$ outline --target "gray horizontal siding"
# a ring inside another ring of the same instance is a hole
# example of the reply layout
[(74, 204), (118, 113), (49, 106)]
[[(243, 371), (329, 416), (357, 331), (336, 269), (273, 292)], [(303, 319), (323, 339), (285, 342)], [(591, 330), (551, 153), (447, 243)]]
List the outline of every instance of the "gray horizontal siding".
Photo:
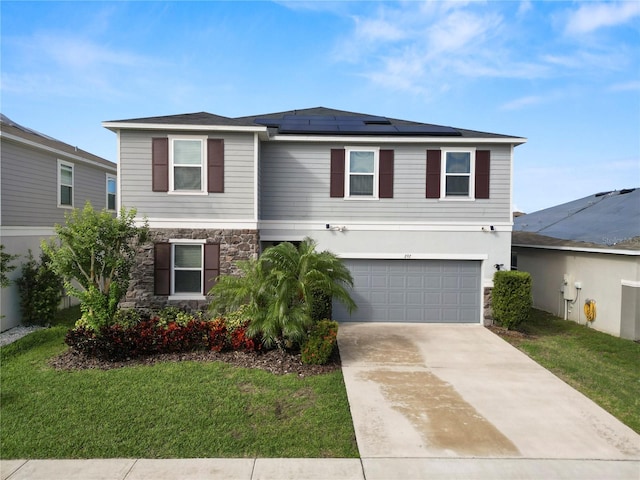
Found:
[(210, 193), (206, 195), (178, 195), (152, 191), (152, 163), (151, 138), (162, 136), (157, 132), (135, 131), (122, 131), (120, 135), (120, 155), (121, 195), (122, 205), (128, 208), (136, 207), (138, 215), (158, 219), (210, 220), (241, 219), (250, 220), (254, 218), (254, 151), (253, 134), (210, 134), (210, 138), (224, 138), (225, 157), (224, 172), (225, 170), (224, 193)]
[(499, 145), (478, 145), (477, 149), (491, 149), (490, 198), (471, 201), (445, 201), (425, 198), (426, 168), (426, 150), (435, 146), (411, 146), (401, 145), (385, 147), (394, 149), (394, 199), (356, 200), (329, 197), (330, 149), (343, 147), (317, 144), (267, 143), (263, 145), (261, 155), (261, 182), (260, 213), (261, 219), (271, 220), (368, 221), (401, 222), (476, 221), (510, 221), (510, 147)]
[(1, 152), (2, 226), (25, 226), (29, 227), (48, 226), (65, 221), (64, 215), (70, 209), (57, 207), (57, 159), (63, 160), (74, 165), (74, 206), (82, 208), (88, 199), (97, 210), (106, 207), (106, 169), (89, 166), (70, 159), (8, 141), (3, 139)]

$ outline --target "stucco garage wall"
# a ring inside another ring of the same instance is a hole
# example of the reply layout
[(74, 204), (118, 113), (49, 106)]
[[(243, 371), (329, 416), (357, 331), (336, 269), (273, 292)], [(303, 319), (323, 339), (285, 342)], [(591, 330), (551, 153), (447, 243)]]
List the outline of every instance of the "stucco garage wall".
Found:
[[(564, 274), (569, 274), (574, 282), (580, 282), (582, 287), (578, 294), (577, 300), (569, 309), (568, 319), (582, 324), (586, 323), (583, 308), (586, 299), (596, 300), (597, 316), (592, 325), (595, 329), (618, 336), (622, 333), (622, 323), (635, 322), (637, 318), (622, 318), (622, 281), (638, 282), (640, 270), (640, 255), (628, 255), (541, 249), (517, 246), (513, 248), (517, 255), (518, 269), (531, 273), (533, 284), (533, 303), (535, 307), (552, 313), (560, 317), (564, 315), (563, 295), (561, 289)], [(625, 314), (637, 316), (638, 311)]]

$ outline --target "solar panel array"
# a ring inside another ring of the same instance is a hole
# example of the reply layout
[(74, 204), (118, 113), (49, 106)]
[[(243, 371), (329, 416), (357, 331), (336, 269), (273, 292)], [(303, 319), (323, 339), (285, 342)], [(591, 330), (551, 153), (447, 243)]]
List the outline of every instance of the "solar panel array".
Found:
[(454, 128), (443, 126), (423, 124), (395, 124), (390, 120), (384, 117), (361, 115), (363, 116), (306, 115), (294, 115), (290, 114), (277, 118), (257, 118), (255, 123), (278, 129), (279, 134), (327, 134), (378, 135), (382, 134), (391, 135), (448, 136), (461, 136), (460, 132)]

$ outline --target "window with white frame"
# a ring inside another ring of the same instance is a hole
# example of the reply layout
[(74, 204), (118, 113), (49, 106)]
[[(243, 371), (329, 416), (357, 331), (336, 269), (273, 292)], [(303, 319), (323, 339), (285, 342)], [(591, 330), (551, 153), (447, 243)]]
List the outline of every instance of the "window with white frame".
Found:
[(170, 152), (170, 190), (178, 192), (182, 191), (187, 192), (202, 192), (206, 191), (205, 184), (205, 170), (204, 166), (205, 150), (205, 141), (201, 138), (172, 138)]
[(58, 207), (73, 207), (74, 203), (74, 164), (58, 160)]
[(185, 243), (186, 244), (176, 243), (173, 246), (172, 293), (176, 295), (202, 295), (203, 287), (203, 244)]
[(474, 159), (474, 152), (470, 150), (445, 151), (444, 152), (443, 172), (442, 179), (443, 184), (441, 190), (443, 197), (452, 198), (473, 198), (473, 182), (471, 181), (473, 177)]
[(116, 210), (116, 196), (117, 190), (116, 177), (107, 173), (106, 180), (106, 204), (108, 210)]
[(355, 148), (351, 149), (347, 149), (347, 173), (345, 181), (345, 189), (347, 197), (364, 198), (377, 198), (378, 194), (378, 182), (377, 182), (379, 150), (366, 148), (358, 149)]

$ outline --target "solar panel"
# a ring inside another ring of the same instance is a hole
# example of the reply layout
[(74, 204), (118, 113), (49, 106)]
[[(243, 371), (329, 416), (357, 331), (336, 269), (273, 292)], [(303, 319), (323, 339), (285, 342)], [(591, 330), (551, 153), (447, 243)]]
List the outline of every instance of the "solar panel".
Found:
[(338, 125), (304, 125), (298, 124), (282, 123), (279, 128), (279, 133), (283, 134), (288, 133), (339, 133)]
[(436, 135), (455, 136), (459, 136), (462, 134), (457, 130), (450, 127), (434, 125), (397, 125), (396, 127), (399, 134), (403, 134)]
[(425, 136), (461, 136), (460, 132), (454, 128), (436, 125), (418, 124), (409, 124), (395, 125), (388, 119), (384, 117), (364, 115), (360, 116), (349, 116), (343, 115), (339, 116), (327, 115), (297, 115), (289, 114), (279, 118), (256, 118), (254, 122), (272, 128), (278, 128), (278, 132), (282, 134), (308, 133), (325, 134), (337, 134), (372, 135), (381, 134), (406, 136), (410, 135)]

